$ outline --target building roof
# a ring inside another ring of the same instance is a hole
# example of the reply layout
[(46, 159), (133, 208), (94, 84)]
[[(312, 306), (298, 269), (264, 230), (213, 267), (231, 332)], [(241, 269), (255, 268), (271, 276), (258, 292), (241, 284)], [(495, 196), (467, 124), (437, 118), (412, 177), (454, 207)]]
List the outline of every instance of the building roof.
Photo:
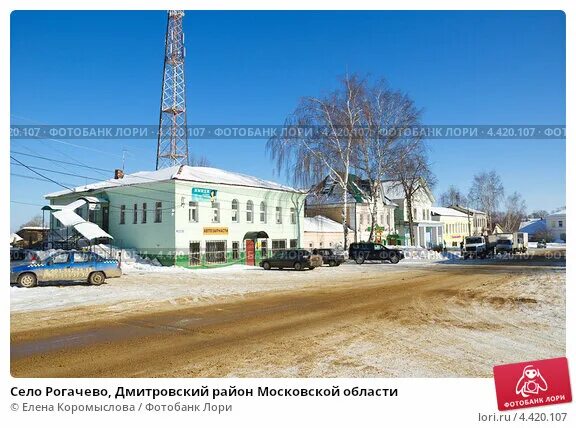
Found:
[(534, 219), (526, 221), (520, 223), (519, 232), (531, 234), (534, 234), (543, 230), (546, 229), (546, 224), (545, 220), (541, 219)]
[[(387, 197), (392, 200), (405, 199), (405, 194), (401, 185), (399, 181), (395, 180), (383, 180), (382, 183), (382, 193)], [(423, 179), (419, 179), (422, 183), (422, 188), (432, 202), (433, 203), (436, 201), (430, 189)]]
[[(304, 222), (303, 226), (304, 232), (314, 232), (318, 233), (327, 232), (339, 232), (343, 233), (343, 228), (342, 224), (321, 215), (318, 215), (314, 217), (304, 217)], [(349, 230), (351, 233), (352, 231), (350, 228)]]
[(547, 217), (554, 216), (566, 216), (566, 209), (562, 209), (562, 210), (557, 211), (549, 214)]
[(484, 212), (473, 208), (461, 206), (459, 205), (452, 205), (449, 207), (467, 214), (469, 213), (471, 214), (475, 214), (486, 215), (486, 213)]
[[(328, 176), (315, 186), (308, 194), (306, 201), (307, 205), (339, 205), (343, 203), (343, 194), (342, 187), (332, 177)], [(349, 174), (347, 189), (349, 203), (366, 203), (370, 202), (369, 191), (369, 182), (360, 178), (353, 174)], [(397, 206), (386, 194), (381, 193), (382, 199), (382, 203), (387, 206)]]
[(467, 214), (452, 208), (440, 207), (431, 207), (431, 211), (432, 215), (443, 216), (460, 217), (467, 218)]
[(149, 183), (171, 180), (178, 180), (204, 183), (221, 184), (237, 186), (262, 188), (266, 189), (302, 193), (306, 193), (294, 188), (270, 181), (247, 175), (209, 167), (194, 167), (184, 165), (170, 167), (154, 171), (142, 171), (131, 174), (126, 174), (123, 178), (106, 180), (82, 186), (75, 187), (72, 191), (66, 190), (55, 192), (45, 195), (45, 198), (51, 198), (76, 193), (119, 187), (134, 185), (143, 185)]

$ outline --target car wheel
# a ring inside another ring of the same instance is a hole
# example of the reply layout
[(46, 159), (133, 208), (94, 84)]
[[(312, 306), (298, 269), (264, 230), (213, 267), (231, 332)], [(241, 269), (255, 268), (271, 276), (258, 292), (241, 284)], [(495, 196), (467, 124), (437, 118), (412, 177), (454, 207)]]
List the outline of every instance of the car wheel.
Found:
[(103, 272), (92, 272), (89, 276), (88, 280), (89, 284), (94, 285), (102, 285), (105, 281), (105, 276)]
[(266, 270), (270, 270), (271, 268), (271, 266), (269, 262), (264, 262), (263, 264), (263, 268)]
[(302, 264), (300, 262), (296, 262), (294, 265), (294, 269), (298, 271), (302, 270)]
[(357, 264), (363, 264), (365, 260), (364, 256), (360, 255), (355, 259), (355, 260)]
[(338, 265), (337, 264), (336, 261), (332, 260), (330, 260), (328, 264), (329, 264), (330, 267), (334, 267)]
[(24, 273), (18, 277), (18, 284), (22, 287), (28, 288), (35, 287), (37, 284), (37, 276), (32, 273)]
[(309, 266), (309, 270), (314, 270), (315, 268), (315, 266)]
[(397, 264), (399, 262), (399, 258), (397, 254), (395, 254), (395, 253), (391, 255), (389, 259), (392, 264)]

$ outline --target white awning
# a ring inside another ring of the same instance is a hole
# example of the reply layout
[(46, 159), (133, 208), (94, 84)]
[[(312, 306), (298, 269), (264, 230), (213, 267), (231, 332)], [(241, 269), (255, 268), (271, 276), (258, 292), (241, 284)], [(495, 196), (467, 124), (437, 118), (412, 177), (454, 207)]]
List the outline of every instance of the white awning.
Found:
[(61, 222), (63, 226), (68, 227), (74, 226), (74, 225), (82, 223), (86, 221), (72, 210), (67, 208), (62, 210), (52, 212), (52, 215)]
[(65, 227), (72, 227), (88, 240), (99, 238), (114, 238), (107, 233), (96, 224), (85, 220), (80, 215), (76, 214), (73, 210), (85, 204), (87, 202), (81, 199), (64, 207), (64, 208), (58, 211), (52, 211), (52, 215)]
[(113, 237), (107, 233), (97, 225), (95, 223), (87, 222), (76, 224), (74, 227), (80, 234), (89, 240), (100, 238), (109, 238), (113, 239)]
[(19, 234), (13, 233), (10, 236), (10, 242), (13, 243), (24, 240), (23, 239), (23, 238), (18, 235)]

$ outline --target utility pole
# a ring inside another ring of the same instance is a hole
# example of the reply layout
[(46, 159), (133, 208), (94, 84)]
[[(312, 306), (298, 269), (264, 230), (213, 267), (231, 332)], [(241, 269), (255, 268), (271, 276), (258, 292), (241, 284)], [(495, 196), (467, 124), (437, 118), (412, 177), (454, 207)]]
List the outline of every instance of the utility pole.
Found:
[(184, 12), (177, 10), (169, 10), (166, 35), (160, 114), (156, 166), (156, 170), (176, 165), (189, 165), (186, 111), (184, 62), (185, 56), (184, 36), (182, 23)]

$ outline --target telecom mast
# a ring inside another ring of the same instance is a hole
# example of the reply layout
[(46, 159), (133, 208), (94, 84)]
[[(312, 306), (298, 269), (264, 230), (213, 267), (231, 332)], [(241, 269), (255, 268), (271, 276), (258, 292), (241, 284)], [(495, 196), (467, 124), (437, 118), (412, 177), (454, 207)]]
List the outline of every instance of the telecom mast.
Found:
[(156, 170), (176, 165), (189, 164), (187, 129), (186, 110), (184, 60), (185, 56), (184, 37), (182, 24), (184, 11), (169, 10), (165, 44), (165, 52), (158, 139), (157, 150)]

